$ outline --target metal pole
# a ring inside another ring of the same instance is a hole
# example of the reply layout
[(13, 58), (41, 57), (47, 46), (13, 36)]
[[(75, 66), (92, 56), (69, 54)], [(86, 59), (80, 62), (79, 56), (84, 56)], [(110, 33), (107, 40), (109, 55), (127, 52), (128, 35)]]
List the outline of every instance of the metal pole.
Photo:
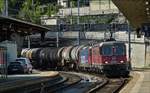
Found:
[(30, 48), (30, 36), (27, 36), (28, 40), (28, 48)]
[[(99, 6), (99, 11), (101, 8), (101, 0), (98, 0)], [(95, 2), (97, 2), (96, 0)], [(93, 0), (93, 2), (94, 2), (94, 1)]]
[(56, 38), (57, 40), (56, 39), (57, 49), (59, 46), (59, 32), (56, 33)]
[(34, 0), (32, 0), (32, 7), (33, 9), (34, 1)]
[(131, 34), (130, 25), (128, 21), (128, 56), (129, 66), (129, 70), (132, 70), (131, 61)]
[(73, 24), (73, 20), (72, 13), (72, 2), (70, 2), (71, 4), (71, 17), (70, 24)]
[(108, 1), (109, 5), (109, 9), (111, 9), (111, 1), (110, 0)]
[(4, 10), (4, 16), (8, 16), (8, 0), (5, 0), (5, 4), (3, 5), (5, 5)]
[(35, 11), (34, 6), (34, 0), (32, 0), (32, 11), (34, 12)]
[[(80, 0), (78, 0), (78, 4), (77, 2), (78, 8), (78, 12), (77, 23), (79, 26), (80, 22), (80, 18), (79, 20), (80, 16)], [(80, 30), (78, 33), (77, 44), (80, 45)]]
[[(5, 60), (5, 79), (7, 79), (8, 72), (7, 74), (8, 71), (7, 70), (8, 65), (7, 60), (7, 54), (5, 53), (4, 52), (3, 57)], [(6, 49), (6, 51), (7, 51), (7, 50)]]
[(144, 66), (146, 66), (146, 62), (147, 52), (147, 43), (145, 41), (145, 53), (144, 57), (145, 55), (144, 60)]
[(62, 30), (61, 29), (61, 24), (59, 24), (59, 32), (56, 33), (56, 43), (57, 49), (59, 46), (59, 34)]

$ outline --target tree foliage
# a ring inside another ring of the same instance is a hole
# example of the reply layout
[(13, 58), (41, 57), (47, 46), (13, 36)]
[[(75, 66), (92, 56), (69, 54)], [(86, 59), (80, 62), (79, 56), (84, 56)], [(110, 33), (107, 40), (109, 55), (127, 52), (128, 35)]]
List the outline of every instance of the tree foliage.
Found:
[(22, 5), (22, 7), (19, 13), (19, 18), (29, 21), (35, 23), (40, 24), (40, 19), (42, 15), (48, 15), (49, 17), (53, 15), (56, 15), (59, 10), (60, 6), (59, 6), (55, 4), (57, 2), (45, 4), (43, 5), (46, 6), (46, 9), (44, 8), (43, 7), (44, 11), (42, 11), (43, 2), (41, 5), (41, 2), (43, 1), (39, 0), (35, 0), (33, 1), (35, 2), (31, 2), (34, 0), (26, 0), (25, 1)]
[[(85, 6), (89, 6), (89, 1), (91, 0), (80, 0), (79, 4), (80, 4), (81, 7)], [(71, 4), (72, 2), (72, 7), (77, 7), (78, 6), (77, 2), (78, 4), (78, 0), (70, 0)]]
[(53, 15), (56, 15), (58, 13), (59, 9), (60, 7), (61, 9), (61, 6), (52, 4), (48, 4), (47, 7), (46, 15), (50, 16), (49, 17)]
[[(24, 3), (24, 0), (8, 0), (8, 12), (10, 15), (8, 16), (16, 15), (19, 11), (20, 8), (22, 4), (23, 1)], [(5, 4), (5, 0), (0, 0), (0, 12), (1, 14), (4, 10)]]
[(19, 13), (19, 17), (23, 19), (31, 22), (40, 24), (40, 21), (41, 11), (39, 6), (40, 4), (39, 0), (37, 0), (34, 2), (31, 1), (33, 0), (26, 0), (22, 5), (22, 7)]
[(4, 5), (4, 0), (1, 0), (0, 3), (0, 13), (2, 13)]
[[(45, 1), (41, 0), (8, 0), (8, 7), (9, 5), (8, 10), (9, 16), (21, 19), (35, 23), (41, 24), (40, 23), (40, 17), (43, 15), (47, 15), (49, 16), (56, 15), (59, 10), (60, 6), (57, 5), (57, 1), (55, 0), (43, 0)], [(6, 0), (0, 0), (0, 13), (2, 13), (4, 9), (4, 1)], [(41, 8), (43, 5), (48, 7), (46, 7), (46, 10), (45, 7), (43, 12), (41, 9)]]
[(25, 0), (7, 0), (9, 1), (8, 4), (9, 7), (8, 8), (9, 16), (13, 17), (17, 18), (16, 17), (19, 12), (22, 5), (24, 1)]

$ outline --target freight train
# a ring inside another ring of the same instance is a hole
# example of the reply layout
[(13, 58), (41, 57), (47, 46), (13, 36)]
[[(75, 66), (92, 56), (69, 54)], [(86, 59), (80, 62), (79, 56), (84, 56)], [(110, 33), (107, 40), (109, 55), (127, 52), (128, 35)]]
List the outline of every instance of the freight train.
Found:
[(128, 62), (126, 56), (126, 48), (125, 43), (116, 41), (110, 41), (106, 42), (103, 42), (89, 46), (85, 45), (77, 46), (71, 46), (59, 48), (41, 48), (27, 49), (23, 49), (21, 53), (22, 56), (25, 57), (29, 58), (32, 62), (34, 67), (37, 68), (41, 68), (43, 69), (48, 68), (62, 70), (70, 69), (75, 70), (93, 71), (93, 72), (102, 73), (106, 75), (107, 76), (128, 76), (129, 72), (128, 66)]

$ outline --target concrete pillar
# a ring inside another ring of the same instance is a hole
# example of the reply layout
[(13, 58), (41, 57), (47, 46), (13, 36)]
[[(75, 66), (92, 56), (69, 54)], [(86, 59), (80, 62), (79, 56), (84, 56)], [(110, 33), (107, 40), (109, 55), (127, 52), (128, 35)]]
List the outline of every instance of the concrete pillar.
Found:
[(10, 36), (10, 38), (11, 40), (16, 42), (17, 46), (18, 55), (19, 54), (20, 54), (23, 46), (24, 40), (24, 36), (20, 36), (20, 35), (16, 33), (12, 33)]

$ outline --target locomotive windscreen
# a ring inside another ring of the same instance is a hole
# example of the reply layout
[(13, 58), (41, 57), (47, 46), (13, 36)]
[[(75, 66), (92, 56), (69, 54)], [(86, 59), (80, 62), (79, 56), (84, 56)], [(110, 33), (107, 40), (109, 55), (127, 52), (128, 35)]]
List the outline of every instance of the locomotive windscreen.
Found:
[(122, 44), (115, 44), (113, 47), (113, 55), (124, 55), (125, 53), (125, 46)]
[(110, 45), (105, 45), (103, 46), (102, 47), (101, 53), (102, 55), (111, 56), (113, 54), (112, 50), (112, 46)]
[(103, 45), (101, 50), (101, 54), (105, 56), (119, 55), (124, 55), (126, 51), (125, 49), (125, 45), (123, 44), (118, 43), (116, 44), (110, 45), (112, 44), (108, 45), (110, 44), (106, 45)]

